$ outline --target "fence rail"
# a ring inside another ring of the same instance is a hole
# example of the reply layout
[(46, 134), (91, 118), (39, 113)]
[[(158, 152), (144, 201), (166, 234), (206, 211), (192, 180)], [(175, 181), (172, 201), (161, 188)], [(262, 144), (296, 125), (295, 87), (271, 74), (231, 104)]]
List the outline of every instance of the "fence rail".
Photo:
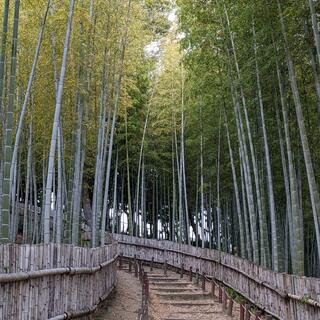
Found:
[(247, 260), (215, 250), (203, 249), (171, 242), (137, 238), (124, 235), (114, 235), (114, 239), (118, 241), (119, 245), (119, 252), (126, 257), (134, 258), (135, 254), (137, 258), (147, 261), (152, 261), (162, 263), (166, 263), (175, 267), (180, 268), (182, 264), (186, 270), (193, 269), (212, 277), (218, 281), (233, 289), (242, 295), (248, 300), (275, 317), (279, 319), (288, 320), (311, 320), (320, 319), (320, 279), (295, 276), (281, 273), (277, 273), (259, 266)]
[(107, 297), (116, 285), (116, 271), (117, 243), (93, 249), (61, 244), (19, 245), (14, 244), (0, 245), (0, 320), (35, 320), (50, 319), (54, 320), (78, 318), (80, 317), (84, 319), (97, 308), (98, 304)]

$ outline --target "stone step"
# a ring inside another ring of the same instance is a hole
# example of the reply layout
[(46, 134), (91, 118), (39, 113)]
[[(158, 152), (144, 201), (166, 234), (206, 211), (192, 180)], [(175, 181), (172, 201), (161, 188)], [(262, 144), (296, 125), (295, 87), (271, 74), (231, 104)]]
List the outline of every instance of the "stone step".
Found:
[(167, 287), (160, 287), (152, 286), (149, 288), (153, 291), (166, 292), (196, 292), (196, 290), (194, 288), (190, 287), (178, 287), (180, 286), (174, 287), (169, 286)]
[[(160, 319), (163, 320), (193, 320), (197, 319), (204, 320), (210, 320), (214, 319), (213, 312), (209, 312), (203, 311), (205, 312), (194, 314), (196, 313), (191, 313), (187, 315), (178, 314), (176, 315), (169, 315), (162, 318)], [(217, 314), (216, 312), (215, 314)]]
[(163, 272), (161, 273), (154, 273), (156, 272), (146, 270), (146, 272), (147, 272), (149, 276), (154, 277), (165, 277), (164, 273)]
[[(210, 311), (208, 310), (208, 306), (202, 306), (202, 307), (207, 309), (200, 310), (201, 306), (199, 308), (198, 305), (196, 310), (192, 310), (192, 306), (190, 309), (189, 307), (187, 311), (180, 310), (182, 311), (175, 310), (175, 311), (170, 313), (170, 317), (177, 317), (185, 315), (186, 316), (190, 316), (195, 317), (203, 315), (204, 313), (207, 314), (218, 314), (222, 312), (218, 311)], [(177, 307), (176, 309), (178, 309)], [(186, 309), (185, 307), (184, 309)]]
[(186, 300), (180, 300), (172, 301), (164, 300), (160, 300), (159, 304), (166, 305), (181, 307), (196, 307), (209, 306), (213, 306), (217, 305), (213, 302), (215, 301), (206, 300), (202, 301)]
[(155, 293), (158, 297), (162, 299), (173, 300), (198, 300), (202, 299), (211, 298), (211, 293), (209, 292), (168, 292), (170, 293), (164, 292), (158, 292), (156, 293)]
[(172, 277), (168, 277), (154, 276), (150, 276), (148, 273), (148, 277), (149, 281), (177, 281), (181, 278)]
[(170, 317), (164, 317), (166, 318), (161, 318), (161, 320), (189, 320), (185, 318)]
[(157, 286), (170, 286), (188, 286), (192, 284), (191, 282), (181, 281), (149, 281), (150, 284)]

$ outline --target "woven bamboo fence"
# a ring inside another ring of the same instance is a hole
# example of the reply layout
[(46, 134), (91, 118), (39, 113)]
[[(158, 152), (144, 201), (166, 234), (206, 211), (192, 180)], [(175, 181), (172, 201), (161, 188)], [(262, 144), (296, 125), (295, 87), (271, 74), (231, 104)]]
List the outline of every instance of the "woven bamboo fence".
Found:
[(78, 318), (89, 319), (89, 315), (97, 308), (98, 304), (108, 296), (116, 285), (116, 270), (117, 244), (112, 244), (93, 249), (60, 244), (25, 245), (9, 244), (0, 246), (0, 320), (36, 320), (49, 319), (53, 320)]
[(274, 272), (261, 267), (247, 260), (228, 254), (214, 250), (203, 249), (171, 242), (137, 238), (124, 235), (114, 235), (114, 239), (118, 241), (119, 245), (119, 251), (123, 256), (132, 258), (136, 255), (139, 260), (151, 261), (153, 257), (155, 262), (162, 263), (166, 261), (168, 265), (180, 268), (182, 264), (185, 270), (193, 269), (212, 277), (218, 281), (233, 289), (255, 305), (272, 315), (276, 318), (286, 320), (315, 320), (320, 319), (320, 279), (316, 278), (302, 277), (279, 273)]

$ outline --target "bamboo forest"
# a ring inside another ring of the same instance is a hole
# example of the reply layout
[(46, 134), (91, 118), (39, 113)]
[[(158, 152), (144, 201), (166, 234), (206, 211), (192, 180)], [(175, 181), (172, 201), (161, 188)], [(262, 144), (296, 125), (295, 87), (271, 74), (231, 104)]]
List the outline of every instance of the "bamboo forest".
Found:
[(40, 319), (116, 319), (120, 320), (255, 319), (320, 320), (320, 1), (313, 0), (1, 0), (0, 5), (0, 221), (0, 320)]

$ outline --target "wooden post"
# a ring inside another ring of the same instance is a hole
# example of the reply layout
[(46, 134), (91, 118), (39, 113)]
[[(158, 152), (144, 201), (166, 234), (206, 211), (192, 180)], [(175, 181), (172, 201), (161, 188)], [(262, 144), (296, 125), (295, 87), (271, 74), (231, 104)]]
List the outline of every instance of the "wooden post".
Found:
[(246, 304), (245, 307), (245, 320), (250, 320), (251, 318), (250, 310), (251, 306), (252, 305)]
[(132, 262), (130, 258), (129, 263), (129, 273), (133, 272), (132, 271)]
[(181, 263), (180, 277), (182, 280), (183, 277), (184, 269), (184, 265), (185, 264)]
[(191, 265), (189, 272), (189, 281), (192, 282), (192, 267)]
[(215, 295), (215, 283), (213, 278), (211, 281), (211, 290), (212, 296), (214, 299)]
[(145, 314), (146, 312), (146, 290), (145, 283), (143, 280), (142, 285), (142, 295), (141, 312), (141, 317), (139, 317), (143, 320), (147, 319), (146, 318)]
[(196, 269), (196, 285), (199, 285), (199, 269)]
[(149, 284), (148, 277), (146, 272), (144, 272), (143, 278), (144, 278), (143, 282), (144, 282), (145, 289), (145, 293), (147, 300), (149, 297)]
[(120, 253), (119, 258), (119, 269), (121, 270), (122, 269), (123, 259), (123, 253)]
[(222, 303), (222, 288), (220, 284), (219, 287), (219, 303)]
[(137, 257), (135, 253), (134, 255), (134, 264), (138, 263), (137, 262)]
[(152, 257), (150, 267), (150, 271), (153, 271), (154, 257)]
[(138, 277), (138, 266), (137, 261), (134, 261), (135, 276), (137, 279)]
[(143, 280), (143, 270), (142, 265), (140, 260), (139, 263), (139, 278), (141, 283)]
[(244, 301), (241, 301), (240, 306), (240, 320), (244, 320), (245, 318), (245, 308)]
[(232, 298), (229, 297), (228, 313), (228, 315), (232, 317), (233, 311), (233, 306), (234, 302)]
[(202, 278), (202, 290), (205, 291), (206, 287), (206, 283), (205, 274), (203, 271)]
[[(283, 276), (284, 293), (285, 292), (292, 292), (291, 285), (290, 277), (289, 275), (284, 273)], [(290, 300), (291, 299), (286, 299), (285, 302), (285, 310), (286, 318), (288, 319), (292, 318), (293, 315), (294, 317), (294, 312), (291, 312), (292, 303), (291, 305)]]
[(224, 287), (222, 290), (222, 309), (225, 311), (227, 308), (227, 297), (226, 292)]
[(164, 276), (167, 277), (167, 260), (165, 260), (164, 265)]

